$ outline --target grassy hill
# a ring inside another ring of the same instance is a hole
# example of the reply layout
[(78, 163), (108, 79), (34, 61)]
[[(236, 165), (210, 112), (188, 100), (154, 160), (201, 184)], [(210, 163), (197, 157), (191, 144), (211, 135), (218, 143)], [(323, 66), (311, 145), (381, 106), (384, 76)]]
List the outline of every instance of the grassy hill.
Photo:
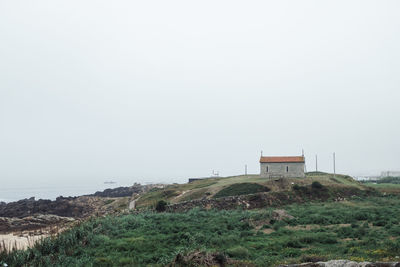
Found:
[[(358, 261), (385, 261), (396, 260), (400, 253), (400, 195), (379, 194), (379, 192), (354, 180), (350, 176), (321, 173), (309, 173), (302, 179), (297, 178), (272, 180), (253, 175), (204, 179), (188, 184), (175, 184), (160, 188), (154, 188), (137, 199), (139, 210), (132, 213), (93, 218), (62, 233), (57, 237), (48, 238), (27, 251), (2, 252), (0, 243), (0, 265), (5, 263), (11, 266), (216, 266), (223, 264), (230, 266), (275, 266), (283, 264), (335, 259), (348, 259)], [(169, 207), (190, 204), (183, 212), (155, 212), (153, 208), (160, 199), (169, 202)], [(197, 203), (205, 202), (230, 203), (229, 209), (200, 208), (196, 208)], [(234, 199), (240, 199), (245, 205), (237, 205)], [(246, 210), (247, 205), (254, 204), (253, 210)]]
[(400, 198), (396, 196), (356, 198), (348, 201), (285, 205), (277, 211), (271, 208), (248, 211), (240, 210), (203, 210), (195, 209), (185, 213), (156, 213), (148, 211), (143, 213), (95, 218), (69, 230), (61, 234), (56, 238), (49, 238), (32, 248), (25, 251), (18, 251), (8, 254), (0, 253), (0, 264), (6, 263), (10, 266), (185, 266), (217, 266), (221, 263), (225, 263), (229, 266), (275, 266), (282, 264), (334, 259), (348, 259), (358, 261), (396, 261), (400, 253)]
[[(138, 199), (137, 204), (137, 208), (144, 208), (154, 206), (160, 200), (164, 200), (170, 203), (177, 203), (205, 198), (209, 199), (221, 196), (227, 196), (229, 195), (220, 193), (222, 191), (232, 191), (232, 186), (234, 187), (238, 195), (255, 193), (260, 192), (260, 186), (264, 188), (262, 192), (273, 192), (292, 191), (294, 185), (303, 186), (309, 186), (314, 182), (318, 182), (327, 188), (336, 189), (342, 189), (351, 188), (361, 190), (370, 190), (370, 188), (356, 181), (349, 176), (343, 175), (336, 175), (318, 172), (319, 173), (308, 173), (305, 178), (291, 178), (274, 180), (260, 177), (259, 175), (245, 175), (228, 177), (214, 178), (199, 180), (186, 184), (177, 184), (169, 185), (162, 189), (156, 188), (145, 194)], [(247, 189), (239, 190), (239, 184)]]

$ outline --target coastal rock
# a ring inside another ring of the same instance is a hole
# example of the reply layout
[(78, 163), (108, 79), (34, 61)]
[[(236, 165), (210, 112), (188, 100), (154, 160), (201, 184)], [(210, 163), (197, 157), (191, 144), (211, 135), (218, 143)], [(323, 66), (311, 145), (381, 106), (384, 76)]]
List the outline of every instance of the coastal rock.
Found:
[(135, 194), (139, 194), (145, 192), (146, 192), (153, 188), (161, 188), (165, 186), (161, 184), (142, 185), (137, 183), (136, 182), (133, 186), (127, 187), (119, 187), (110, 189), (106, 189), (103, 191), (98, 191), (95, 193), (87, 196), (106, 197), (114, 198), (119, 197), (130, 197)]
[(7, 217), (11, 218), (14, 217), (18, 218), (22, 218), (38, 214), (51, 214), (66, 217), (82, 218), (92, 213), (95, 208), (87, 204), (87, 199), (72, 197), (65, 198), (63, 197), (58, 197), (55, 201), (39, 199), (40, 200), (35, 200), (35, 198), (24, 199), (15, 202), (11, 202), (0, 206), (0, 217)]
[(93, 194), (92, 194), (88, 196), (107, 197), (130, 197), (134, 194), (137, 194), (143, 192), (143, 186), (142, 186), (139, 184), (129, 187), (121, 187), (110, 189), (106, 189), (103, 191), (98, 191)]
[(325, 262), (305, 263), (300, 264), (282, 265), (278, 267), (400, 267), (400, 263), (398, 262), (378, 262), (374, 263), (368, 262), (357, 262), (346, 260), (333, 260)]
[(75, 221), (75, 219), (67, 217), (62, 217), (55, 215), (37, 215), (33, 216), (29, 216), (24, 218), (14, 218), (0, 217), (0, 233), (9, 233), (19, 231), (28, 231), (35, 230), (57, 225), (58, 226), (64, 225)]
[(272, 212), (272, 218), (275, 220), (293, 219), (294, 217), (287, 213), (285, 210), (281, 209), (277, 209)]

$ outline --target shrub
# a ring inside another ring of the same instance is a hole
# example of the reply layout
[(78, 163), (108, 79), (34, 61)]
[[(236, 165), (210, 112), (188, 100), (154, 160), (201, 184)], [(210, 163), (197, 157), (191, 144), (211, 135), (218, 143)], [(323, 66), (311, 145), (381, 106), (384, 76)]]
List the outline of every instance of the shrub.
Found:
[(296, 184), (292, 186), (293, 190), (299, 193), (305, 194), (309, 194), (310, 192), (309, 188), (305, 186), (301, 186), (301, 185)]
[(232, 257), (237, 258), (244, 259), (248, 257), (249, 255), (249, 251), (245, 248), (241, 246), (238, 246), (227, 250), (227, 254)]
[(258, 193), (257, 195), (253, 195), (249, 197), (249, 201), (258, 202), (256, 201), (261, 201), (262, 199), (262, 198)]
[(224, 188), (217, 193), (214, 197), (216, 198), (221, 197), (233, 196), (240, 195), (252, 194), (262, 192), (267, 192), (271, 190), (269, 188), (259, 184), (255, 183), (236, 183), (238, 184), (233, 184)]
[(387, 223), (387, 221), (383, 219), (379, 219), (373, 222), (374, 227), (375, 226), (385, 226)]
[(277, 231), (277, 230), (286, 225), (287, 225), (287, 223), (283, 221), (276, 221), (273, 225), (273, 229)]
[(167, 206), (167, 202), (163, 200), (161, 200), (157, 202), (155, 209), (158, 212), (163, 212), (165, 211)]
[(319, 243), (324, 244), (335, 244), (337, 243), (337, 239), (332, 235), (324, 235), (319, 237), (321, 238), (318, 241)]
[(295, 240), (289, 240), (286, 244), (287, 247), (294, 248), (302, 248), (303, 246), (301, 242), (297, 239), (293, 239)]
[(320, 182), (316, 181), (314, 181), (311, 186), (313, 190), (314, 189), (322, 189), (323, 187), (323, 186)]
[(354, 218), (357, 220), (361, 221), (363, 220), (367, 220), (368, 218), (369, 217), (367, 212), (363, 211), (358, 211), (354, 214)]
[(220, 265), (221, 266), (225, 266), (225, 265), (227, 261), (227, 259), (226, 255), (222, 253), (217, 253), (219, 254), (215, 255), (215, 259)]
[(351, 223), (351, 228), (358, 228), (359, 226), (359, 225), (355, 223)]

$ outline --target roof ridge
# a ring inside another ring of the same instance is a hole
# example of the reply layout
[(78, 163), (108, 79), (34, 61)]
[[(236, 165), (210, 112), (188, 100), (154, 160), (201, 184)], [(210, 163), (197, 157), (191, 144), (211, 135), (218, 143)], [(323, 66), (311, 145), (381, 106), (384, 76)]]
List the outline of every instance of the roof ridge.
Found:
[(261, 156), (260, 159), (260, 163), (285, 163), (291, 162), (304, 163), (305, 161), (305, 157), (303, 156)]

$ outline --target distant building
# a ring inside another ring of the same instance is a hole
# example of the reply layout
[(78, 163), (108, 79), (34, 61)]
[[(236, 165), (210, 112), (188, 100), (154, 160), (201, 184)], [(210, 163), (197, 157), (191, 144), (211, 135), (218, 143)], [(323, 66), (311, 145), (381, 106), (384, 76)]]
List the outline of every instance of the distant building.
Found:
[(382, 172), (381, 173), (381, 177), (400, 177), (400, 171), (384, 171)]
[(208, 178), (189, 178), (188, 181), (188, 183), (191, 183), (195, 181), (207, 179)]
[(305, 156), (296, 156), (274, 157), (267, 157), (261, 156), (260, 161), (260, 176), (268, 178), (297, 178), (295, 177), (301, 178), (305, 177), (304, 169), (305, 163)]

